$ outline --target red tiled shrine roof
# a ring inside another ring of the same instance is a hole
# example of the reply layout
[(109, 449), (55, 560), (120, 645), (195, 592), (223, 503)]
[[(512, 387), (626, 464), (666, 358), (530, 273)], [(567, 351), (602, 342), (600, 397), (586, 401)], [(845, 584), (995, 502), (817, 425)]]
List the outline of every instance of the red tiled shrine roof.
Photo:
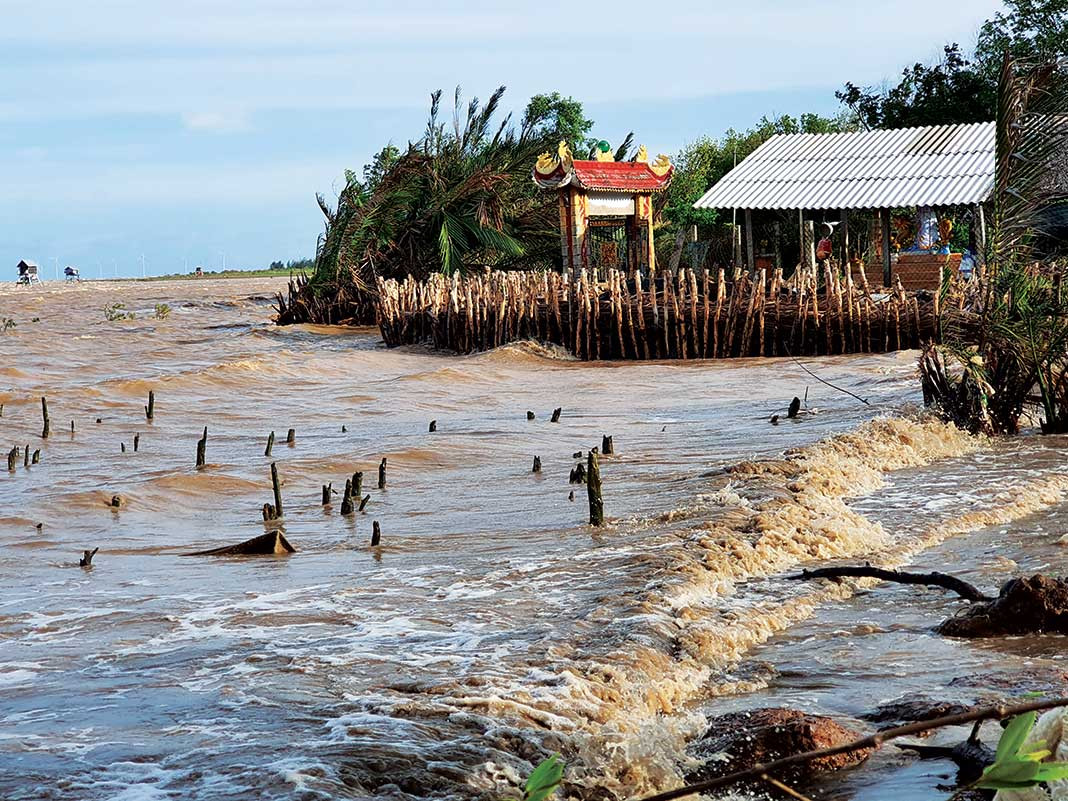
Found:
[(670, 169), (662, 176), (656, 174), (647, 163), (627, 161), (615, 162), (606, 162), (587, 160), (574, 160), (572, 168), (573, 175), (572, 183), (586, 190), (603, 190), (633, 192), (655, 192), (665, 188), (670, 181), (672, 173)]
[(667, 187), (673, 174), (673, 168), (664, 156), (653, 166), (644, 161), (624, 161), (620, 162), (587, 160), (573, 160), (567, 168), (557, 159), (544, 167), (540, 164), (533, 170), (533, 177), (539, 186), (548, 189), (559, 189), (571, 185), (586, 191), (611, 191), (635, 193), (649, 193), (661, 191)]

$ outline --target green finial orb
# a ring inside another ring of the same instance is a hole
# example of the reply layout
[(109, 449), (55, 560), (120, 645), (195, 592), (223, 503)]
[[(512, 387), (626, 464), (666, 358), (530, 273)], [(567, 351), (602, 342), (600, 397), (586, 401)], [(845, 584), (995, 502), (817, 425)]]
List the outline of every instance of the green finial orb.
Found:
[(597, 148), (603, 153), (607, 153), (611, 148), (610, 143), (605, 140), (599, 140), (597, 144)]

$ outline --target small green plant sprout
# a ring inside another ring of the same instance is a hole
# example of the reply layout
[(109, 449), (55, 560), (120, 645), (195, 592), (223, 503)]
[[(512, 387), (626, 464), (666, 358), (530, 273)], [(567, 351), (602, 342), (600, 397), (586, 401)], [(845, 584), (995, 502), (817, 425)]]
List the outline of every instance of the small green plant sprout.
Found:
[(6, 333), (10, 330), (16, 327), (16, 321), (11, 318), (6, 317), (4, 318), (0, 318), (0, 333)]
[(156, 319), (163, 320), (167, 318), (171, 312), (171, 307), (165, 303), (157, 303), (154, 308), (154, 315)]
[(1042, 761), (1051, 755), (1044, 742), (1038, 741), (1024, 745), (1035, 724), (1037, 713), (1033, 711), (1013, 717), (1006, 727), (999, 742), (993, 764), (988, 766), (974, 786), (986, 789), (1016, 789), (1032, 787), (1059, 780), (1068, 779), (1068, 763)]
[(105, 305), (103, 309), (105, 319), (110, 322), (126, 320), (132, 320), (136, 319), (136, 314), (132, 312), (127, 312), (124, 303), (111, 303)]
[(530, 775), (526, 783), (521, 801), (544, 801), (554, 795), (562, 782), (564, 770), (564, 765), (559, 760), (558, 755), (554, 754), (540, 763)]

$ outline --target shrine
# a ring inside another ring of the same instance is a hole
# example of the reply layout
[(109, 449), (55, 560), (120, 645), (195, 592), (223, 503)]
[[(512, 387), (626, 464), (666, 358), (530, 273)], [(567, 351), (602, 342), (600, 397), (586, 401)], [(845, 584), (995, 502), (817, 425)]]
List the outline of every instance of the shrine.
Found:
[(561, 142), (555, 156), (546, 152), (538, 160), (533, 170), (534, 181), (540, 188), (556, 190), (559, 195), (562, 265), (576, 277), (581, 270), (587, 270), (594, 280), (600, 280), (610, 268), (631, 274), (636, 270), (649, 277), (656, 272), (653, 232), (653, 195), (664, 190), (671, 181), (673, 167), (667, 155), (659, 155), (652, 164), (643, 145), (633, 161), (615, 161), (610, 146), (602, 140), (596, 148), (597, 157), (593, 160), (575, 160), (565, 142)]

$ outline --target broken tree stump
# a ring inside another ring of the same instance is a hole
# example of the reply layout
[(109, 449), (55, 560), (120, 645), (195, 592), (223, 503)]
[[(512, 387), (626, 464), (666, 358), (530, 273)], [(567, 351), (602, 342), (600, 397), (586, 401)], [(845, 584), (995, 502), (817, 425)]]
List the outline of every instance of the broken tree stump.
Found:
[(225, 546), (191, 553), (183, 554), (185, 556), (200, 556), (204, 555), (221, 556), (278, 555), (294, 553), (296, 549), (290, 544), (282, 532), (275, 530), (231, 546)]
[(295, 444), (295, 429), (289, 428), (287, 433), (286, 444), (291, 446)]
[(10, 472), (14, 472), (16, 468), (16, 463), (18, 455), (18, 449), (17, 446), (11, 449), (8, 453), (7, 459), (8, 469)]
[(526, 413), (526, 420), (531, 421), (535, 419), (535, 413), (532, 411), (528, 410)]
[(121, 496), (116, 494), (110, 499), (109, 506), (116, 509), (121, 507), (122, 503), (122, 499)]
[(196, 466), (198, 469), (205, 467), (206, 447), (208, 429), (205, 425), (203, 432), (202, 438), (198, 440), (197, 444), (196, 459)]
[(352, 486), (353, 490), (352, 493), (354, 498), (358, 498), (362, 496), (363, 480), (363, 471), (357, 471), (353, 473), (352, 480)]
[(792, 419), (797, 417), (800, 410), (801, 404), (800, 398), (795, 396), (789, 406), (787, 414), (788, 419)]
[(378, 489), (385, 489), (386, 485), (386, 474), (387, 458), (383, 456), (378, 469)]
[(71, 434), (75, 434), (75, 420), (72, 419), (70, 422), (70, 430)]
[(93, 558), (100, 548), (96, 547), (91, 550), (84, 550), (82, 556), (79, 561), (79, 566), (84, 567), (91, 567)]
[(40, 461), (40, 449), (35, 449), (32, 456), (31, 464), (38, 464)]
[(539, 456), (534, 456), (533, 461), (532, 473), (539, 473), (542, 471), (542, 467), (541, 460)]
[(268, 437), (266, 446), (264, 454), (265, 457), (270, 457), (272, 453), (273, 446), (275, 441), (275, 432), (271, 431)]
[(379, 546), (381, 539), (381, 529), (378, 521), (373, 521), (372, 529), (371, 547)]
[(276, 463), (271, 463), (271, 476), (274, 499), (274, 509), (275, 515), (274, 519), (281, 519), (284, 515), (282, 501), (280, 490), (280, 485)]
[(604, 455), (614, 455), (614, 446), (613, 437), (610, 435), (603, 435), (602, 438), (601, 453)]
[(133, 448), (134, 452), (137, 452), (139, 448), (139, 441), (140, 435), (136, 433), (133, 440)]
[(41, 400), (43, 421), (43, 425), (41, 437), (44, 438), (48, 438), (50, 431), (50, 420), (48, 410), (47, 401), (45, 397), (42, 397)]
[(341, 506), (341, 515), (352, 515), (354, 511), (354, 505), (352, 499), (352, 484), (351, 479), (347, 479)]
[(604, 514), (601, 481), (599, 467), (599, 456), (595, 451), (591, 450), (588, 456), (586, 479), (590, 518), (590, 525), (601, 526), (604, 522)]
[(555, 423), (559, 422), (562, 411), (562, 407), (558, 407), (553, 410), (550, 422)]
[[(126, 453), (126, 447), (124, 442), (120, 442), (120, 449), (122, 453)], [(199, 463), (198, 466), (200, 466)], [(199, 455), (198, 458), (199, 460)]]
[(331, 504), (332, 483), (327, 483), (329, 484), (322, 485), (322, 505), (327, 506)]
[(24, 462), (24, 467), (28, 467), (30, 464), (30, 449), (28, 443), (23, 450)]
[(437, 428), (437, 422), (436, 420), (432, 420), (429, 424), (429, 432), (432, 433), (436, 432)]
[(569, 480), (569, 484), (581, 484), (586, 483), (587, 477), (586, 466), (580, 462), (570, 471)]
[(154, 391), (150, 390), (148, 396), (148, 403), (144, 408), (146, 416), (146, 420), (151, 421), (154, 419)]
[(369, 494), (363, 497), (358, 508), (358, 511), (363, 512), (365, 508), (371, 497)]

